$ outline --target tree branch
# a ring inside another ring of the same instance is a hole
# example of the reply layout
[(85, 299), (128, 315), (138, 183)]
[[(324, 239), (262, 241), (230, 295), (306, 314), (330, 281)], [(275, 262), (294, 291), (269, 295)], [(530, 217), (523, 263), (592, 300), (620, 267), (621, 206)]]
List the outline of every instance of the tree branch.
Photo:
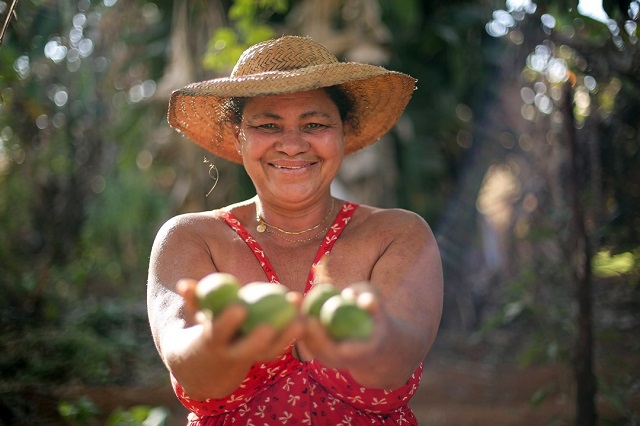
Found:
[(12, 15), (17, 17), (15, 13), (15, 8), (17, 4), (18, 0), (12, 0), (11, 4), (10, 6), (5, 20), (0, 33), (0, 46), (1, 46), (4, 39), (4, 36), (7, 28), (11, 19)]

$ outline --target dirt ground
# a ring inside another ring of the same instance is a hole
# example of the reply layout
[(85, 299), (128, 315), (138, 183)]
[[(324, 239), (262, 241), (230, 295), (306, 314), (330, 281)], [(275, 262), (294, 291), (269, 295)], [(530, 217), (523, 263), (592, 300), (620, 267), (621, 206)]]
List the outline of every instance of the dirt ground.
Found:
[[(452, 362), (435, 354), (427, 360), (422, 383), (411, 404), (420, 425), (439, 426), (522, 426), (569, 425), (573, 403), (561, 391), (569, 379), (567, 369), (560, 366), (551, 366), (523, 369), (512, 367), (491, 367), (475, 362)], [(82, 393), (92, 399), (105, 412), (110, 412), (119, 407), (140, 404), (151, 404), (171, 409), (171, 426), (185, 425), (186, 412), (168, 387), (143, 389), (102, 388), (93, 390), (83, 389)], [(539, 407), (535, 408), (529, 402), (533, 394), (542, 389), (548, 389), (552, 392)]]
[[(570, 387), (571, 377), (566, 367), (554, 365), (523, 369), (513, 366), (489, 366), (485, 363), (474, 361), (464, 361), (445, 352), (435, 350), (426, 361), (422, 383), (411, 404), (420, 425), (441, 426), (519, 426), (570, 425), (573, 403), (567, 396), (566, 390)], [(168, 407), (171, 411), (171, 426), (185, 425), (186, 411), (177, 401), (170, 388), (164, 387), (137, 389), (107, 388), (75, 390), (91, 399), (100, 407), (102, 412), (108, 413), (119, 407), (141, 404)], [(533, 395), (542, 390), (548, 390), (550, 395), (537, 407), (533, 407), (530, 401)]]
[[(574, 426), (572, 418), (574, 403), (568, 392), (572, 382), (571, 373), (566, 366), (552, 365), (522, 369), (515, 366), (492, 367), (476, 362), (452, 362), (436, 355), (427, 360), (421, 386), (412, 401), (411, 405), (421, 425), (438, 426)], [(179, 404), (175, 404), (175, 399), (172, 393), (162, 393), (162, 399), (172, 410), (171, 426), (183, 426), (186, 413)], [(601, 417), (620, 425), (625, 423), (613, 422), (614, 415), (606, 404), (601, 403), (599, 408)], [(533, 395), (540, 392), (548, 392), (546, 398), (538, 405), (534, 407), (531, 402)], [(640, 398), (637, 402), (637, 408), (640, 409)]]
[[(417, 395), (412, 399), (412, 407), (421, 425), (440, 426), (537, 426), (552, 424), (567, 424), (571, 414), (572, 403), (562, 392), (563, 383), (567, 380), (567, 370), (559, 365), (521, 369), (514, 366), (488, 366), (482, 363), (458, 361), (453, 363), (435, 356), (427, 359), (422, 383)], [(535, 408), (530, 402), (534, 394), (546, 389), (553, 393)]]
[[(421, 385), (411, 404), (421, 426), (573, 426), (574, 401), (572, 395), (573, 377), (568, 365), (548, 365), (522, 368), (512, 363), (499, 363), (480, 360), (468, 347), (451, 351), (452, 344), (443, 338), (440, 344), (435, 346), (427, 359)], [(167, 380), (166, 384), (154, 387), (136, 388), (105, 387), (93, 388), (69, 388), (52, 395), (58, 400), (74, 400), (79, 396), (89, 397), (99, 408), (102, 413), (110, 413), (119, 408), (128, 408), (135, 405), (162, 406), (172, 411), (169, 426), (185, 426), (187, 413), (172, 393)], [(638, 426), (632, 422), (616, 419), (616, 413), (600, 398), (598, 405), (601, 426)], [(542, 393), (546, 395), (535, 407), (532, 403), (533, 397)], [(640, 413), (640, 393), (633, 402), (636, 412)], [(59, 424), (52, 420), (51, 425)]]

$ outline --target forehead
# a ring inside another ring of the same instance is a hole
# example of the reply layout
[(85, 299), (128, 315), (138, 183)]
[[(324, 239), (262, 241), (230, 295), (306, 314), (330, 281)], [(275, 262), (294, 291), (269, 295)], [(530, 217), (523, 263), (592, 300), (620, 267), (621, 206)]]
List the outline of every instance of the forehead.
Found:
[(264, 111), (274, 112), (276, 110), (297, 112), (301, 114), (316, 111), (326, 113), (332, 112), (337, 113), (337, 107), (331, 98), (324, 89), (316, 89), (316, 90), (266, 96), (255, 97), (248, 100), (244, 112), (249, 114)]

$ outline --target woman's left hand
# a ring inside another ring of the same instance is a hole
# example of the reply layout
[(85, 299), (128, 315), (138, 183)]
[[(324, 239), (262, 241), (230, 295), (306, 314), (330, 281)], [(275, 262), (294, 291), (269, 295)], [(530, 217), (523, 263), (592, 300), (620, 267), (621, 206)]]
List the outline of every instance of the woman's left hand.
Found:
[(305, 333), (302, 340), (304, 346), (312, 355), (316, 359), (326, 365), (338, 369), (348, 369), (359, 364), (364, 359), (376, 353), (387, 337), (389, 320), (384, 310), (378, 293), (372, 285), (364, 283), (359, 283), (345, 289), (347, 297), (353, 299), (359, 307), (365, 310), (371, 315), (373, 322), (373, 332), (367, 339), (350, 339), (339, 341), (334, 340), (319, 319), (311, 317), (305, 318)]

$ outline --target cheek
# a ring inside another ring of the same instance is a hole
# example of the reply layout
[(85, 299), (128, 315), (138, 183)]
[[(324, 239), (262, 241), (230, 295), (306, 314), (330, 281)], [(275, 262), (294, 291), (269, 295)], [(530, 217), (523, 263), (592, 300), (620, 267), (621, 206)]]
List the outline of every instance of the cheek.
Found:
[(269, 143), (263, 139), (258, 138), (254, 138), (249, 135), (242, 133), (239, 140), (242, 145), (243, 152), (247, 155), (252, 158), (257, 158), (264, 154), (264, 152), (268, 149)]
[(344, 156), (345, 144), (344, 136), (340, 137), (337, 137), (330, 142), (328, 140), (327, 145), (335, 156), (342, 157)]

